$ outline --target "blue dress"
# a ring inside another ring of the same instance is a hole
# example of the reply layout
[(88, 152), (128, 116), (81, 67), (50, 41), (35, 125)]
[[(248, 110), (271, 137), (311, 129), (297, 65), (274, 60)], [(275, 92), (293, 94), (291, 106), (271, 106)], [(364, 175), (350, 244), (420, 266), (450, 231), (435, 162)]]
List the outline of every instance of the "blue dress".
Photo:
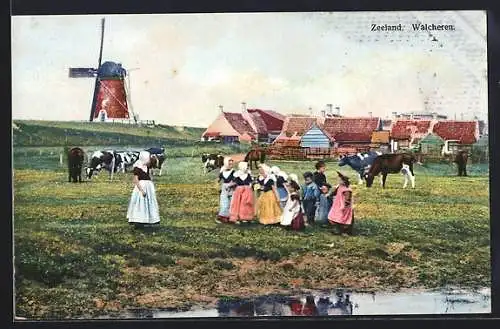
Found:
[(321, 224), (327, 224), (328, 222), (328, 215), (331, 208), (333, 204), (333, 198), (331, 194), (330, 193), (326, 194), (322, 193), (319, 198), (319, 205), (315, 219), (315, 222)]

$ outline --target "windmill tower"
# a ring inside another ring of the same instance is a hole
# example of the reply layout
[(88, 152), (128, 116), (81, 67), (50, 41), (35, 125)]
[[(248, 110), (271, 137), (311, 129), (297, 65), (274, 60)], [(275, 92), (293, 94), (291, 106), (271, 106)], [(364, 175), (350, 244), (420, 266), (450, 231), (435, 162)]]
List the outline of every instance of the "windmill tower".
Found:
[(127, 72), (120, 63), (109, 61), (102, 63), (103, 42), (104, 36), (105, 19), (101, 18), (101, 35), (100, 48), (97, 68), (69, 68), (69, 78), (95, 78), (95, 84), (91, 109), (90, 110), (89, 121), (97, 120), (103, 122), (118, 119), (128, 119), (132, 116), (136, 122), (138, 117), (132, 112), (130, 105), (129, 84), (129, 80), (126, 80)]

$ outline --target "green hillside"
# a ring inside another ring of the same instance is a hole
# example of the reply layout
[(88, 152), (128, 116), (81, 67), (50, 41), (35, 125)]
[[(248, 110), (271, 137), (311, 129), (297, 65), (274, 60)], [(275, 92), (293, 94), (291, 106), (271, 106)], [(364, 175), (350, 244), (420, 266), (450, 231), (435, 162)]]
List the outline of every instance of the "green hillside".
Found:
[(128, 124), (114, 123), (88, 122), (50, 121), (32, 121), (14, 120), (13, 125), (13, 146), (33, 146), (94, 145), (130, 145), (153, 144), (167, 144), (182, 145), (191, 144), (199, 139), (205, 128), (183, 127), (179, 127), (163, 125), (158, 125), (154, 127), (140, 126), (136, 126)]

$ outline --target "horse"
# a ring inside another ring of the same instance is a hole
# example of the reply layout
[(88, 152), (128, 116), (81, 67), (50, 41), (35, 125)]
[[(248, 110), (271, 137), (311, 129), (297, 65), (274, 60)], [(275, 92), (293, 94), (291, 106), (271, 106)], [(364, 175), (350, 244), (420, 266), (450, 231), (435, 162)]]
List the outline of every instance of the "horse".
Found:
[(258, 166), (257, 162), (259, 161), (261, 164), (265, 162), (266, 154), (265, 150), (261, 149), (253, 149), (247, 153), (244, 160), (245, 162), (249, 163), (249, 169), (252, 169), (252, 162), (255, 166), (256, 169)]

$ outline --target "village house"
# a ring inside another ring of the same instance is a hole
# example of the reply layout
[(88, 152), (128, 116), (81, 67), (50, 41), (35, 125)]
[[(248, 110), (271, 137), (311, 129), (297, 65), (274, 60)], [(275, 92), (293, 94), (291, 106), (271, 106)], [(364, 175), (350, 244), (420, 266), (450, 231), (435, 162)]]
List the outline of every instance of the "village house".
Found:
[(325, 118), (317, 116), (295, 115), (288, 115), (283, 124), (282, 130), (280, 134), (273, 143), (277, 146), (292, 147), (300, 147), (302, 138), (311, 128), (316, 127), (321, 127), (323, 124)]
[(326, 118), (323, 127), (324, 131), (330, 136), (334, 137), (334, 147), (340, 147), (344, 148), (349, 147), (367, 151), (372, 143), (372, 132), (381, 130), (381, 119), (377, 117), (369, 117), (355, 117), (347, 118), (349, 117), (335, 118)]
[(390, 147), (392, 152), (393, 152), (399, 149), (405, 149), (410, 148), (418, 144), (419, 141), (429, 133), (432, 132), (431, 125), (431, 120), (412, 120), (400, 119), (393, 122), (390, 133)]
[(220, 113), (213, 123), (206, 129), (201, 138), (202, 141), (218, 141), (224, 143), (235, 143), (244, 142), (249, 143), (253, 142), (266, 143), (271, 143), (280, 133), (282, 129), (285, 116), (273, 111), (257, 109), (246, 109), (244, 102), (242, 112), (227, 112), (220, 106)]
[(472, 146), (479, 138), (479, 126), (478, 121), (465, 121), (443, 120), (432, 119), (434, 120), (398, 120), (393, 123), (391, 130), (391, 148), (393, 152), (399, 149), (407, 149), (415, 147), (419, 144), (422, 139), (430, 134), (434, 134), (444, 141), (444, 149), (446, 154), (460, 148), (467, 148)]
[(445, 144), (442, 153), (443, 155), (450, 154), (459, 149), (471, 149), (473, 145), (478, 141), (480, 137), (478, 121), (455, 121), (448, 120), (436, 122), (433, 128), (433, 132), (444, 140)]

